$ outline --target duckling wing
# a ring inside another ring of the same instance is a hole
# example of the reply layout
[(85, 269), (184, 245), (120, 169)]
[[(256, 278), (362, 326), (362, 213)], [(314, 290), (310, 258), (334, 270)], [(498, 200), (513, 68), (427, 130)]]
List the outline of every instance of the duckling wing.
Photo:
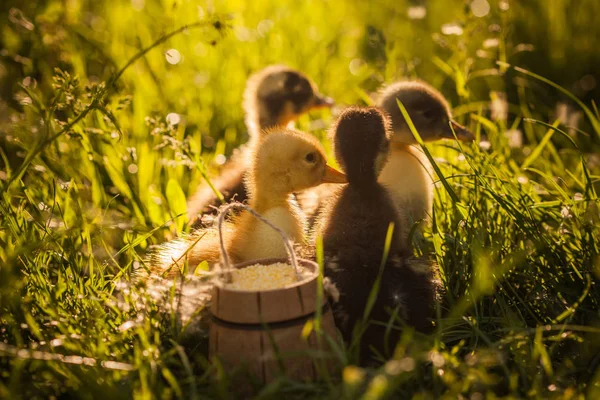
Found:
[[(147, 260), (151, 273), (163, 277), (172, 277), (180, 274), (186, 262), (188, 265), (188, 271), (193, 271), (201, 262), (206, 261), (211, 266), (219, 262), (220, 258), (220, 247), (218, 233), (216, 228), (198, 230), (187, 236), (170, 241), (159, 246), (156, 250), (151, 252)], [(227, 232), (231, 230), (231, 227), (226, 227)]]
[(381, 354), (387, 357), (392, 355), (400, 337), (404, 324), (411, 326), (422, 332), (426, 332), (432, 329), (433, 306), (435, 297), (435, 286), (433, 282), (431, 271), (431, 265), (427, 260), (401, 256), (396, 256), (389, 259), (384, 268), (376, 301), (369, 317), (370, 322), (361, 340), (360, 355), (362, 363), (370, 363), (375, 354)]
[(437, 280), (436, 267), (435, 263), (424, 257), (417, 257), (401, 255), (396, 255), (389, 260), (383, 272), (379, 294), (373, 314), (373, 319), (388, 321), (390, 317), (389, 310), (397, 310), (398, 315), (406, 324), (414, 327), (420, 331), (429, 331), (432, 326), (431, 322), (433, 307), (440, 284)]

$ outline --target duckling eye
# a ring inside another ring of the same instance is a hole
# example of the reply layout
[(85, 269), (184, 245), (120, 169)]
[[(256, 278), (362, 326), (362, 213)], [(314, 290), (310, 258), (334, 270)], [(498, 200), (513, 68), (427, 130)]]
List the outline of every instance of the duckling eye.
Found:
[(306, 154), (305, 159), (306, 162), (310, 163), (314, 163), (317, 161), (317, 157), (316, 153), (312, 152)]
[(422, 115), (427, 119), (433, 119), (435, 116), (435, 114), (434, 110), (429, 109), (422, 111)]

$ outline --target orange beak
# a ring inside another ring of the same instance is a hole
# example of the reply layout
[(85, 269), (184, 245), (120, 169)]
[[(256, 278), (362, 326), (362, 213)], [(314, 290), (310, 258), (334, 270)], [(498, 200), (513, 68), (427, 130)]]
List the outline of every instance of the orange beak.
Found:
[(325, 167), (325, 173), (321, 181), (321, 183), (340, 183), (338, 184), (346, 183), (348, 182), (345, 174), (333, 168), (326, 164)]
[[(450, 123), (458, 140), (466, 141), (475, 139), (473, 133), (463, 126), (452, 120), (451, 119)], [(453, 139), (454, 139), (454, 135), (453, 135), (451, 130), (449, 130), (449, 134), (448, 138)]]
[(319, 94), (319, 95), (316, 96), (315, 101), (312, 107), (310, 108), (314, 109), (325, 108), (325, 107), (329, 108), (333, 106), (335, 103), (333, 99)]

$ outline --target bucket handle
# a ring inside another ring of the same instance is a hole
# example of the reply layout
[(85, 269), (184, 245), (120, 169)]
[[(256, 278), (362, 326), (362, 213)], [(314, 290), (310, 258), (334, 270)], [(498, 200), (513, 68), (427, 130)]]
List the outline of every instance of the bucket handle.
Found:
[[(226, 270), (231, 271), (230, 261), (226, 251), (223, 238), (222, 225), (225, 219), (226, 214), (233, 209), (243, 208), (255, 217), (275, 230), (282, 238), (289, 256), (291, 264), (295, 270), (297, 278), (300, 278), (300, 272), (298, 267), (297, 258), (291, 242), (284, 231), (280, 229), (260, 214), (248, 206), (239, 202), (234, 202), (229, 204), (221, 210), (218, 219), (218, 229), (221, 254), (221, 257)], [(227, 272), (228, 281), (231, 279), (231, 274)]]

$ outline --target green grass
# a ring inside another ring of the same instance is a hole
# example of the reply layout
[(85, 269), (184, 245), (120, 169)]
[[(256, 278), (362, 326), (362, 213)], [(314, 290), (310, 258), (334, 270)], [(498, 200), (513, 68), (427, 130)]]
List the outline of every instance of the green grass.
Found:
[[(45, 0), (25, 3), (11, 0), (0, 11), (0, 219), (0, 398), (78, 397), (83, 398), (230, 398), (234, 377), (206, 359), (198, 347), (203, 330), (176, 317), (176, 312), (197, 313), (193, 281), (187, 298), (171, 288), (157, 294), (133, 284), (133, 270), (141, 268), (148, 249), (189, 229), (184, 216), (186, 197), (216, 169), (215, 156), (228, 153), (246, 138), (240, 98), (248, 74), (270, 63), (285, 63), (303, 70), (341, 104), (366, 104), (369, 94), (386, 81), (416, 76), (443, 90), (453, 104), (455, 117), (478, 134), (476, 144), (447, 142), (426, 145), (439, 173), (432, 225), (415, 242), (415, 252), (437, 260), (444, 292), (437, 311), (436, 331), (427, 337), (405, 329), (392, 359), (379, 368), (360, 369), (349, 365), (352, 355), (342, 349), (333, 355), (340, 370), (313, 383), (292, 382), (284, 378), (255, 392), (264, 398), (300, 397), (345, 398), (478, 398), (495, 396), (546, 398), (595, 398), (600, 396), (600, 291), (600, 213), (598, 196), (600, 171), (600, 119), (597, 88), (584, 88), (600, 65), (594, 39), (600, 30), (592, 17), (599, 12), (597, 1), (491, 2), (491, 13), (478, 19), (464, 1), (427, 1), (427, 16), (420, 21), (407, 18), (408, 1), (347, 2), (340, 0), (279, 3), (270, 0), (213, 2), (161, 1), (130, 1)], [(301, 119), (297, 126), (324, 139), (333, 115), (326, 110)], [(506, 92), (508, 116), (504, 119), (492, 100)], [(524, 144), (511, 147), (506, 131), (520, 130)], [(462, 35), (442, 34), (453, 21), (462, 28)], [(169, 112), (182, 116), (176, 127), (165, 122)], [(556, 115), (560, 103), (566, 104), (566, 119)]]

